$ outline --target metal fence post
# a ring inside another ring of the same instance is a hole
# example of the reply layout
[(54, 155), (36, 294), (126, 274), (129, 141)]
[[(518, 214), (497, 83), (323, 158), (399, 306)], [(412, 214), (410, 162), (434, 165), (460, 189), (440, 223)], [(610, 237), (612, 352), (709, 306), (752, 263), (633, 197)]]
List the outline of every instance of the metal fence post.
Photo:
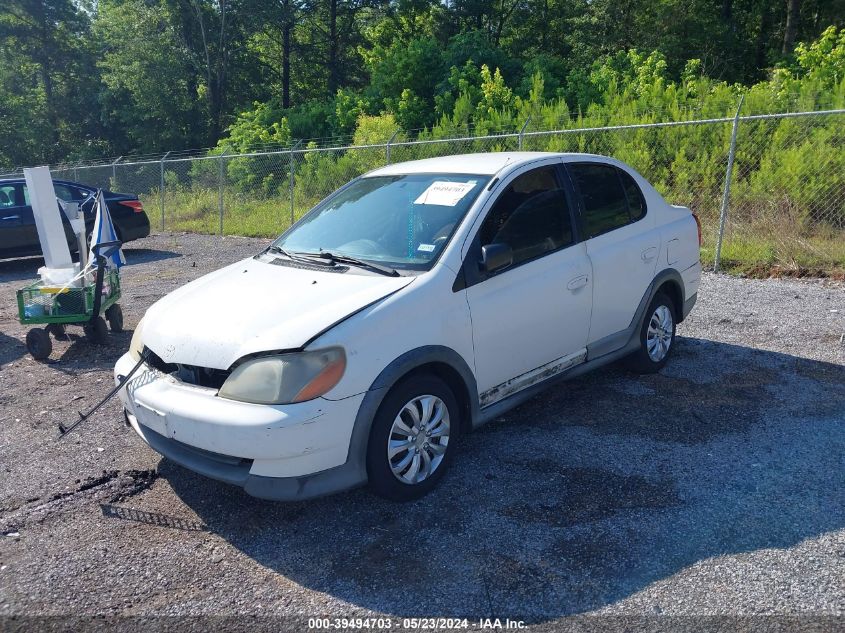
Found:
[(744, 94), (740, 98), (733, 122), (725, 180), (723, 196), (720, 215), (719, 229), (715, 251), (714, 268), (714, 272), (718, 272), (720, 267), (721, 253), (725, 227), (728, 211), (730, 191), (735, 155), (737, 134), (741, 110), (744, 99)]
[(290, 225), (293, 225), (295, 220), (294, 201), (294, 178), (295, 168), (294, 151), (298, 148), (302, 141), (300, 138), (289, 150), (290, 156), (289, 185), (290, 207)]
[(115, 190), (118, 189), (116, 181), (116, 165), (124, 156), (119, 156), (112, 164), (112, 182), (111, 189)]
[(172, 152), (168, 151), (163, 156), (160, 161), (160, 200), (161, 222), (161, 230), (165, 231), (165, 202), (164, 198), (165, 194), (165, 178), (164, 163), (167, 156)]
[(519, 132), (518, 139), (518, 149), (521, 151), (523, 148), (523, 143), (524, 133), (531, 120), (530, 114), (522, 126)]
[(389, 165), (391, 164), (391, 143), (394, 141), (400, 130), (398, 128), (390, 138), (387, 142), (386, 147), (386, 164)]
[(227, 150), (224, 150), (220, 157), (219, 162), (218, 185), (218, 200), (219, 222), (219, 234), (223, 236), (224, 218), (224, 165), (225, 167), (224, 161)]

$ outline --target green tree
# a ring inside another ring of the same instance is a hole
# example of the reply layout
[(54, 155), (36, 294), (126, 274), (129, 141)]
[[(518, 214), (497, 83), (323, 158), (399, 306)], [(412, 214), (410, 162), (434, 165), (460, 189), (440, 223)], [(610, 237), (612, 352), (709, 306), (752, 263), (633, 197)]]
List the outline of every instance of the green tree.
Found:
[(118, 149), (122, 152), (134, 149), (148, 152), (163, 151), (189, 143), (195, 146), (204, 140), (205, 133), (203, 112), (199, 106), (198, 83), (192, 80), (192, 67), (186, 60), (188, 53), (174, 29), (168, 6), (162, 3), (150, 3), (143, 0), (101, 0), (94, 28), (94, 37), (104, 48), (99, 64), (102, 75), (102, 98), (106, 116), (114, 128), (119, 128), (125, 140)]
[(96, 98), (98, 81), (93, 74), (93, 56), (87, 40), (90, 26), (89, 17), (70, 0), (6, 0), (0, 16), (0, 60), (3, 68), (0, 72), (0, 129), (8, 133), (0, 150), (0, 158), (13, 164), (54, 161), (69, 155), (84, 155), (88, 142), (94, 142), (96, 151), (102, 151), (103, 147), (92, 140), (98, 135)]

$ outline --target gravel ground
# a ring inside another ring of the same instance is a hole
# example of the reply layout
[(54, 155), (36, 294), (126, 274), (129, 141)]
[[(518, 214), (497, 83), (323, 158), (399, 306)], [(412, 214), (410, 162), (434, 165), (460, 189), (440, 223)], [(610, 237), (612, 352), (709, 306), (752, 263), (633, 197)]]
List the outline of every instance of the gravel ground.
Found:
[(40, 259), (0, 261), (0, 615), (102, 615), (205, 614), (511, 617), (546, 626), (574, 614), (733, 616), (840, 616), (822, 628), (845, 626), (845, 293), (842, 285), (818, 281), (743, 280), (705, 273), (696, 310), (680, 327), (674, 358), (660, 374), (640, 378), (613, 366), (552, 389), (464, 439), (451, 472), (433, 494), (407, 506), (385, 502), (362, 490), (301, 504), (263, 502), (162, 460), (125, 427), (115, 399), (66, 440), (56, 441), (56, 425), (95, 403), (110, 388), (112, 364), (128, 346), (132, 329), (151, 302), (187, 281), (257, 251), (265, 241), (192, 235), (157, 235), (128, 245), (122, 302), (128, 330), (98, 349), (85, 343), (80, 328), (69, 328), (70, 341), (56, 343), (50, 362), (33, 362), (22, 343), (27, 330), (18, 323), (13, 291), (35, 275)]

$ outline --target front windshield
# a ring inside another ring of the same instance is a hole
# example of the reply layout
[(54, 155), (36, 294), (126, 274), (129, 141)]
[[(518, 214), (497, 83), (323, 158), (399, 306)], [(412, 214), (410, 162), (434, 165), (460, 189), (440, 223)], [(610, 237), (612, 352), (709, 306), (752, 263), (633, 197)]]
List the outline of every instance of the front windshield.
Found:
[(489, 176), (445, 174), (413, 174), (359, 178), (313, 209), (273, 244), (289, 252), (319, 253), (327, 252), (383, 263), (392, 267), (426, 271), (438, 257), (460, 221), (488, 181)]

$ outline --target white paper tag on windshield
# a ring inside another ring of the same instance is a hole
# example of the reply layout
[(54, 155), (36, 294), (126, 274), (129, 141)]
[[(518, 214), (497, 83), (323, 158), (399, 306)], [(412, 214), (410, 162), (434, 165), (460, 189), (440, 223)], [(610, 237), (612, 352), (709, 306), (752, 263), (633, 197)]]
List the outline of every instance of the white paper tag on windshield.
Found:
[(415, 200), (415, 204), (450, 206), (454, 206), (474, 188), (476, 181), (471, 181), (466, 183), (442, 181), (435, 181)]

